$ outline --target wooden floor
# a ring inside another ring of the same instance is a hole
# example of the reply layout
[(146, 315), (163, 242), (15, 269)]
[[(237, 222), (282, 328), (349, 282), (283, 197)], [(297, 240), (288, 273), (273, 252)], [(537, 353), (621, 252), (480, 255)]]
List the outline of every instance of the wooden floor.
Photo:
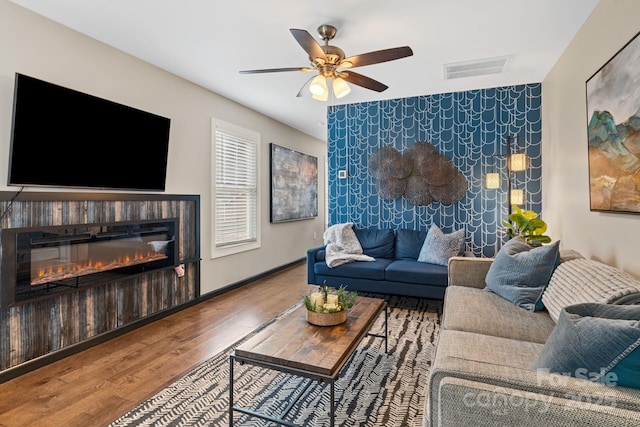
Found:
[(0, 385), (0, 426), (104, 426), (196, 366), (229, 346), (248, 333), (302, 299), (312, 289), (306, 282), (306, 265), (302, 263), (263, 279), (213, 298), (109, 341), (26, 374)]

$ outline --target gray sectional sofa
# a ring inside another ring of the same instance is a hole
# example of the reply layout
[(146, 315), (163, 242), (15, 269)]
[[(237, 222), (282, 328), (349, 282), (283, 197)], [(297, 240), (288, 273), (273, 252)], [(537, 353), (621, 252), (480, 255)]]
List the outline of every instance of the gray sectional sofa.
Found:
[(553, 272), (549, 286), (541, 298), (548, 308), (540, 311), (528, 311), (485, 289), (485, 280), (493, 259), (454, 257), (449, 260), (449, 281), (444, 300), (443, 319), (427, 387), (423, 426), (505, 426), (640, 426), (640, 389), (617, 386), (531, 368), (556, 326), (558, 315), (567, 305), (588, 302), (598, 302), (612, 304), (637, 302), (640, 294), (640, 283), (630, 276), (609, 266), (585, 259), (573, 251), (561, 251), (562, 262)]
[(360, 243), (364, 254), (374, 257), (374, 262), (357, 261), (330, 268), (325, 261), (325, 245), (307, 250), (307, 275), (309, 285), (321, 285), (326, 284), (333, 287), (346, 286), (347, 290), (442, 299), (444, 296), (448, 280), (448, 266), (417, 261), (428, 231), (401, 229), (397, 230), (385, 229), (373, 229), (355, 228), (354, 232)]

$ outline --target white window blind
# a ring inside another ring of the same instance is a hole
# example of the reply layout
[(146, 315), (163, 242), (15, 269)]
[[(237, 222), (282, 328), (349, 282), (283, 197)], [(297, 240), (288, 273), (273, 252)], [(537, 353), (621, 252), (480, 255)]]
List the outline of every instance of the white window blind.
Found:
[(214, 206), (214, 239), (216, 248), (253, 243), (258, 240), (258, 231), (257, 156), (259, 141), (259, 134), (232, 126), (222, 126), (218, 123), (214, 128), (214, 183), (215, 189)]

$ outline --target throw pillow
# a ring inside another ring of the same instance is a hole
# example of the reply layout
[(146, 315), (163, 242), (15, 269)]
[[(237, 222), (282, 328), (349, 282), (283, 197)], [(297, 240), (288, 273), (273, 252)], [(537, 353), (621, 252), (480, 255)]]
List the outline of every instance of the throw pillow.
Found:
[(422, 247), (427, 234), (427, 230), (397, 229), (396, 234), (395, 251), (396, 249), (395, 259), (400, 260), (411, 260), (415, 261), (419, 256)]
[(532, 364), (531, 369), (544, 371), (601, 382), (611, 385), (640, 388), (640, 306), (632, 305), (616, 305), (592, 303), (584, 303), (566, 307), (561, 311), (558, 321), (536, 361)]
[(521, 307), (532, 311), (542, 309), (544, 305), (540, 303), (542, 295), (548, 284), (554, 270), (559, 263), (559, 241), (543, 246), (533, 247), (517, 237), (510, 240), (501, 248), (491, 265), (485, 279), (487, 289)]
[(447, 266), (449, 258), (459, 254), (464, 243), (464, 230), (458, 230), (448, 234), (444, 234), (437, 225), (432, 225), (428, 231), (418, 257), (418, 261), (433, 264)]
[(388, 229), (368, 229), (354, 228), (354, 232), (361, 245), (364, 254), (376, 258), (394, 259), (394, 251), (395, 235), (394, 230)]

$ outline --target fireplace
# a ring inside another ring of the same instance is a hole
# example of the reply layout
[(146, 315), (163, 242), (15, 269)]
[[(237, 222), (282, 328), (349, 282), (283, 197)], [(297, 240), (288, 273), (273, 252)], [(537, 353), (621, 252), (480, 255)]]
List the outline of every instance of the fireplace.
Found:
[(153, 270), (175, 266), (178, 260), (176, 219), (161, 220), (28, 228), (2, 229), (2, 278), (0, 304), (4, 307), (16, 303), (88, 286), (92, 286)]

